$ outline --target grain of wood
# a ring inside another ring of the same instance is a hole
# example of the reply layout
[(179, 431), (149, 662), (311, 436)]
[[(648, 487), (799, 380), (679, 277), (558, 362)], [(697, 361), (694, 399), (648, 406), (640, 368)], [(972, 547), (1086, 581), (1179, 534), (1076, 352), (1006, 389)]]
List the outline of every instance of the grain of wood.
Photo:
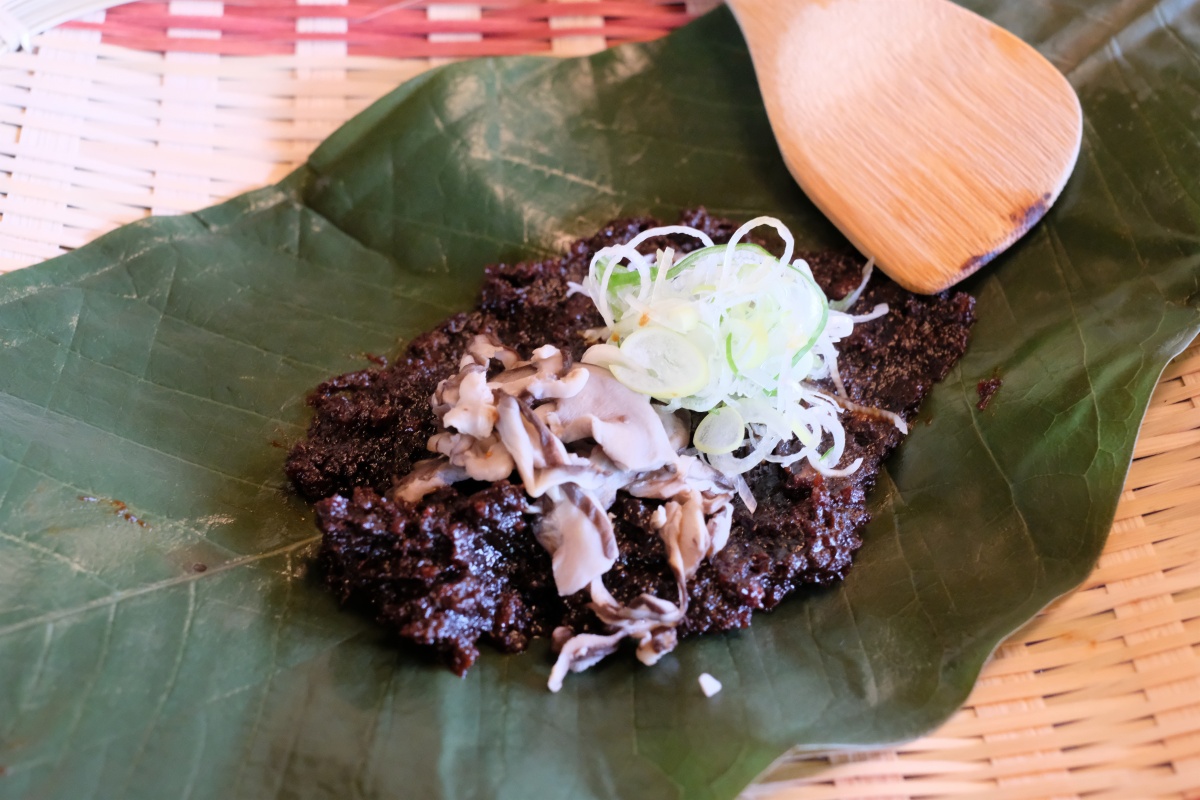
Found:
[(729, 0), (748, 42), (771, 124), (788, 168), (809, 197), (858, 249), (900, 284), (916, 292), (935, 293), (972, 274), (1023, 235), (1056, 200), (1077, 160), (1083, 119), (1077, 96), (1065, 77), (1029, 45), (990, 22), (946, 0)]

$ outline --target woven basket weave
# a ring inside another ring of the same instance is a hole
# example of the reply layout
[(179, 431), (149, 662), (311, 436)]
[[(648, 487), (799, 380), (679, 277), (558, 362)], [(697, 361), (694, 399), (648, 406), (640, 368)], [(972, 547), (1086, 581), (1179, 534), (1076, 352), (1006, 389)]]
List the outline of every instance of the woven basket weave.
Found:
[[(0, 271), (16, 269), (80, 246), (99, 234), (149, 214), (169, 214), (200, 208), (284, 176), (341, 123), (399, 83), (446, 58), (515, 53), (587, 54), (616, 43), (657, 37), (716, 4), (711, 0), (683, 3), (606, 0), (597, 2), (389, 3), (384, 0), (256, 0), (252, 3), (176, 0), (118, 6), (33, 37), (22, 52), (0, 54)], [(902, 747), (872, 753), (798, 754), (784, 759), (745, 796), (773, 800), (984, 797), (1007, 798), (1200, 798), (1200, 347), (1194, 346), (1170, 366), (1154, 395), (1108, 545), (1098, 567), (1083, 587), (1054, 604), (999, 649), (965, 707), (937, 733)], [(28, 40), (34, 23), (21, 20), (11, 2), (0, 18), (9, 44)]]
[(250, 6), (200, 0), (196, 2), (145, 2), (113, 8), (103, 23), (72, 23), (72, 28), (100, 30), (109, 43), (140, 49), (217, 53), (224, 55), (258, 55), (292, 53), (300, 43), (337, 43), (351, 56), (418, 57), (462, 57), (551, 52), (555, 39), (602, 36), (610, 44), (655, 38), (689, 19), (683, 4), (614, 0), (595, 2), (535, 3), (499, 2), (488, 4), (389, 2), (385, 0), (358, 0), (342, 3), (308, 3), (291, 0), (259, 0)]

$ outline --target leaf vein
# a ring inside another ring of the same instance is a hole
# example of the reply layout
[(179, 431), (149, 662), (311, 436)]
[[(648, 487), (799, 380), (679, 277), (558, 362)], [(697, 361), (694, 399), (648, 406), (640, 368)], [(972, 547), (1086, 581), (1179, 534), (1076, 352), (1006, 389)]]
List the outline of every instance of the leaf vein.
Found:
[(318, 534), (271, 550), (234, 559), (200, 573), (190, 572), (149, 584), (135, 589), (123, 590), (69, 609), (62, 609), (50, 612), (0, 628), (0, 638), (34, 627), (74, 617), (102, 608), (112, 608), (127, 600), (213, 576), (260, 561), (299, 550), (311, 545), (321, 538)]

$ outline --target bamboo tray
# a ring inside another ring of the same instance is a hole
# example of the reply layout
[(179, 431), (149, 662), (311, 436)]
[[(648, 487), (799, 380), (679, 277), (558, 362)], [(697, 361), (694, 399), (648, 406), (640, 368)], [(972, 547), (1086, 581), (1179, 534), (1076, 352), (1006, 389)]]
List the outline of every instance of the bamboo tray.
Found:
[[(628, 0), (561, 2), (432, 3), (377, 0), (258, 0), (249, 6), (206, 0), (143, 1), (76, 19), (39, 35), (33, 14), (23, 23), (13, 2), (0, 15), (0, 38), (21, 52), (0, 53), (0, 271), (18, 269), (80, 246), (101, 233), (144, 216), (193, 210), (283, 177), (341, 123), (402, 81), (448, 58), (515, 53), (588, 54), (615, 43), (655, 38), (716, 5), (712, 0), (680, 3)], [(874, 752), (789, 754), (744, 795), (757, 800), (987, 797), (1010, 798), (1200, 798), (1200, 345), (1194, 345), (1167, 369), (1152, 400), (1112, 532), (1098, 567), (1080, 589), (1056, 602), (1000, 648), (964, 708), (934, 734), (900, 747)]]

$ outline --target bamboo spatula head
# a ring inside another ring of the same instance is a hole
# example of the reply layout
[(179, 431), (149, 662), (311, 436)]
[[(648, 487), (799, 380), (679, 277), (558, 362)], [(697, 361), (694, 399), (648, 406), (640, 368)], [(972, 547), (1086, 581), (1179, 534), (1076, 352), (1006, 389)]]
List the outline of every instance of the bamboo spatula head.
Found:
[(937, 292), (970, 275), (1012, 244), (1040, 219), (1058, 197), (1078, 158), (1083, 120), (1077, 96), (1065, 77), (1031, 47), (998, 26), (946, 0), (729, 0), (748, 43), (769, 117), (787, 167), (811, 199), (863, 253), (905, 288), (922, 293)]

